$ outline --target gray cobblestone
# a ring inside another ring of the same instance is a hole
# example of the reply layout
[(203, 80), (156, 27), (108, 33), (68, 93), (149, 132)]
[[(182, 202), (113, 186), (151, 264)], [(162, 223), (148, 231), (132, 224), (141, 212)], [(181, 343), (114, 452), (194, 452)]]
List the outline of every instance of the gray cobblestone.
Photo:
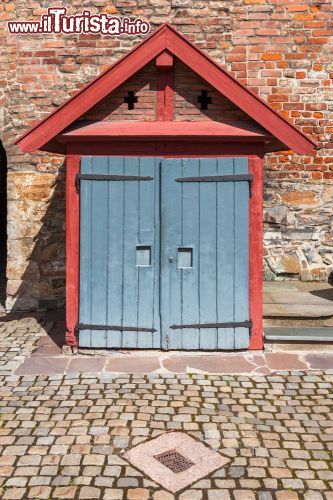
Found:
[[(253, 499), (264, 500), (333, 500), (333, 473), (332, 469), (333, 435), (333, 374), (316, 371), (312, 373), (297, 371), (277, 373), (271, 376), (193, 375), (152, 374), (147, 376), (95, 374), (81, 374), (42, 376), (13, 376), (9, 373), (0, 375), (0, 499), (34, 499), (61, 498), (127, 500), (249, 500)], [(182, 430), (203, 441), (231, 459), (226, 466), (197, 481), (187, 490), (175, 495), (164, 490), (141, 472), (130, 466), (123, 458), (124, 451), (167, 430)], [(30, 324), (26, 338), (29, 347), (23, 347), (23, 356), (31, 354), (42, 331), (37, 329), (35, 321), (35, 336), (29, 333), (33, 331)], [(10, 351), (3, 366), (7, 369), (9, 363), (17, 364), (19, 351)], [(14, 334), (15, 348), (25, 345)], [(0, 325), (0, 354), (1, 350), (1, 329)]]

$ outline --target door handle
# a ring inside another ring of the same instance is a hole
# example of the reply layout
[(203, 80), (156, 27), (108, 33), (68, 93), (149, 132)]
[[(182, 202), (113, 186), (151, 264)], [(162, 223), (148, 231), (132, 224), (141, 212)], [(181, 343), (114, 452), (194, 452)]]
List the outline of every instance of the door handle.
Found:
[(170, 257), (168, 259), (169, 263), (173, 263), (174, 259), (172, 256), (168, 256)]

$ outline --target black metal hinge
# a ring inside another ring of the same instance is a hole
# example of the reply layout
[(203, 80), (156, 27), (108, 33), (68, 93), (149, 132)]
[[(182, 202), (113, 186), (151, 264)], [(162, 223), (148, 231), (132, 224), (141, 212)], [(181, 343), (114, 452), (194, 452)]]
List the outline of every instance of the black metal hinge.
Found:
[(136, 327), (115, 325), (106, 325), (88, 324), (78, 323), (75, 328), (76, 331), (83, 330), (100, 330), (121, 331), (127, 331), (148, 332), (156, 332), (157, 330), (153, 328)]
[(226, 182), (245, 181), (249, 182), (249, 196), (252, 197), (252, 192), (253, 174), (237, 174), (235, 175), (226, 175), (206, 176), (190, 177), (176, 178), (176, 182)]
[(80, 189), (80, 180), (78, 176), (80, 174), (76, 174), (75, 179), (75, 184), (76, 192), (79, 193)]
[(153, 177), (149, 176), (124, 175), (120, 175), (114, 174), (115, 175), (93, 174), (87, 174), (77, 173), (75, 179), (75, 185), (77, 192), (79, 192), (80, 186), (80, 180), (93, 180), (97, 181), (101, 180), (103, 181), (107, 180), (114, 181), (150, 181), (154, 179)]
[(251, 329), (253, 325), (251, 320), (245, 320), (247, 321), (239, 322), (235, 322), (213, 323), (191, 324), (175, 325), (171, 325), (170, 328), (173, 329), (177, 329), (190, 328), (194, 329), (215, 328), (240, 328), (242, 327)]

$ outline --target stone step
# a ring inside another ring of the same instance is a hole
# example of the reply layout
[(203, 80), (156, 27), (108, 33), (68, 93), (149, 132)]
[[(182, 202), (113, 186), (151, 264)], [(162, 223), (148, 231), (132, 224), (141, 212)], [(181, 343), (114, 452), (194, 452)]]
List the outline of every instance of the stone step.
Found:
[(325, 327), (264, 327), (264, 335), (265, 341), (272, 342), (300, 342), (307, 343), (305, 342), (328, 343), (333, 342), (333, 328)]
[(288, 306), (289, 304), (311, 305), (315, 307), (320, 306), (327, 306), (330, 310), (331, 314), (333, 314), (333, 303), (330, 299), (319, 296), (309, 292), (293, 291), (266, 291), (265, 289), (263, 296), (264, 304), (284, 304)]
[(264, 317), (267, 318), (281, 317), (288, 318), (325, 318), (333, 316), (333, 307), (332, 302), (328, 305), (320, 303), (314, 304), (300, 303), (296, 304), (291, 302), (289, 303), (269, 303), (271, 304), (264, 303)]
[(296, 284), (293, 283), (289, 281), (277, 282), (274, 281), (270, 282), (265, 281), (263, 284), (264, 292), (286, 291), (299, 291), (299, 289)]
[(324, 327), (333, 326), (333, 288), (328, 284), (293, 283), (287, 282), (273, 282), (264, 284), (263, 308), (264, 322), (265, 327)]
[(319, 317), (315, 318), (311, 317), (302, 318), (298, 317), (280, 317), (264, 318), (263, 322), (264, 328), (271, 327), (304, 327), (308, 328), (313, 327), (329, 327), (333, 328), (333, 316), (329, 317)]

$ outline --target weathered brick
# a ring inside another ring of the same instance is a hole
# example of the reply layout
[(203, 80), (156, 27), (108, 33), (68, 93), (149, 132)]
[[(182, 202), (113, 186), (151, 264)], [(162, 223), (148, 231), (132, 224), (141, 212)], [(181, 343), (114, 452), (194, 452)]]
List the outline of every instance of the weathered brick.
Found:
[[(330, 243), (324, 240), (330, 229), (330, 213), (324, 216), (320, 206), (331, 203), (332, 160), (330, 136), (330, 89), (332, 74), (331, 62), (327, 54), (331, 33), (329, 22), (332, 16), (332, 4), (327, 2), (322, 6), (310, 2), (296, 3), (277, 0), (275, 9), (270, 9), (265, 0), (240, 0), (236, 8), (225, 7), (221, 16), (220, 8), (214, 0), (205, 0), (197, 5), (191, 1), (153, 2), (144, 5), (136, 0), (131, 0), (129, 7), (133, 13), (152, 21), (153, 30), (157, 23), (172, 19), (178, 28), (246, 83), (296, 125), (313, 136), (318, 141), (320, 149), (310, 156), (301, 157), (290, 152), (270, 154), (266, 159), (265, 205), (269, 208), (279, 206), (277, 194), (291, 187), (303, 192), (310, 181), (318, 193), (320, 204), (309, 213), (306, 207), (290, 208), (288, 224), (265, 221), (265, 231), (284, 229), (275, 241), (264, 238), (266, 257), (282, 254), (288, 249), (298, 247), (297, 259), (305, 265), (307, 279), (327, 281), (331, 264)], [(9, 177), (16, 176), (18, 185), (26, 174), (33, 180), (26, 188), (26, 200), (17, 200), (11, 181), (9, 185), (8, 264), (8, 306), (13, 307), (20, 289), (20, 304), (27, 308), (37, 307), (39, 298), (53, 298), (58, 305), (64, 297), (64, 204), (54, 202), (64, 200), (64, 178), (56, 175), (64, 160), (56, 155), (41, 154), (23, 155), (12, 146), (18, 130), (30, 126), (97, 74), (139, 42), (141, 37), (88, 37), (75, 45), (73, 35), (57, 36), (57, 40), (39, 37), (24, 37), (24, 48), (19, 48), (15, 38), (5, 30), (0, 36), (5, 52), (1, 60), (0, 77), (1, 87), (7, 89), (2, 128), (2, 140), (8, 156)], [(175, 88), (175, 119), (180, 120), (203, 120), (242, 117), (242, 113), (176, 60)], [(153, 61), (114, 92), (112, 97), (106, 97), (98, 108), (93, 107), (86, 116), (98, 116), (102, 112), (107, 120), (154, 120), (156, 99), (155, 66)], [(6, 1), (0, 14), (4, 22), (13, 17), (36, 20), (45, 9), (38, 9), (32, 0), (28, 0), (24, 5)], [(320, 226), (321, 242), (306, 236), (301, 241), (290, 238), (292, 226), (302, 227), (305, 219), (309, 227)], [(211, 107), (203, 113), (196, 102), (198, 91), (208, 88), (213, 99)], [(140, 99), (133, 111), (128, 110), (123, 98), (133, 88)], [(94, 8), (97, 12), (119, 13), (123, 7), (97, 2)], [(49, 240), (34, 239), (43, 224), (48, 226)], [(41, 184), (48, 181), (44, 174), (57, 177), (58, 182), (55, 190)], [(317, 259), (322, 273), (311, 272), (313, 265), (311, 254), (319, 249)], [(280, 274), (268, 266), (265, 278), (285, 277), (284, 269)], [(322, 158), (325, 170), (315, 169), (317, 158)], [(46, 221), (41, 219), (50, 201)], [(303, 252), (305, 242), (312, 249), (308, 252)], [(33, 298), (28, 291), (32, 288), (38, 292)], [(6, 96), (0, 89), (0, 105)], [(32, 254), (31, 248), (36, 241), (36, 248)], [(301, 277), (299, 272), (292, 277)]]

